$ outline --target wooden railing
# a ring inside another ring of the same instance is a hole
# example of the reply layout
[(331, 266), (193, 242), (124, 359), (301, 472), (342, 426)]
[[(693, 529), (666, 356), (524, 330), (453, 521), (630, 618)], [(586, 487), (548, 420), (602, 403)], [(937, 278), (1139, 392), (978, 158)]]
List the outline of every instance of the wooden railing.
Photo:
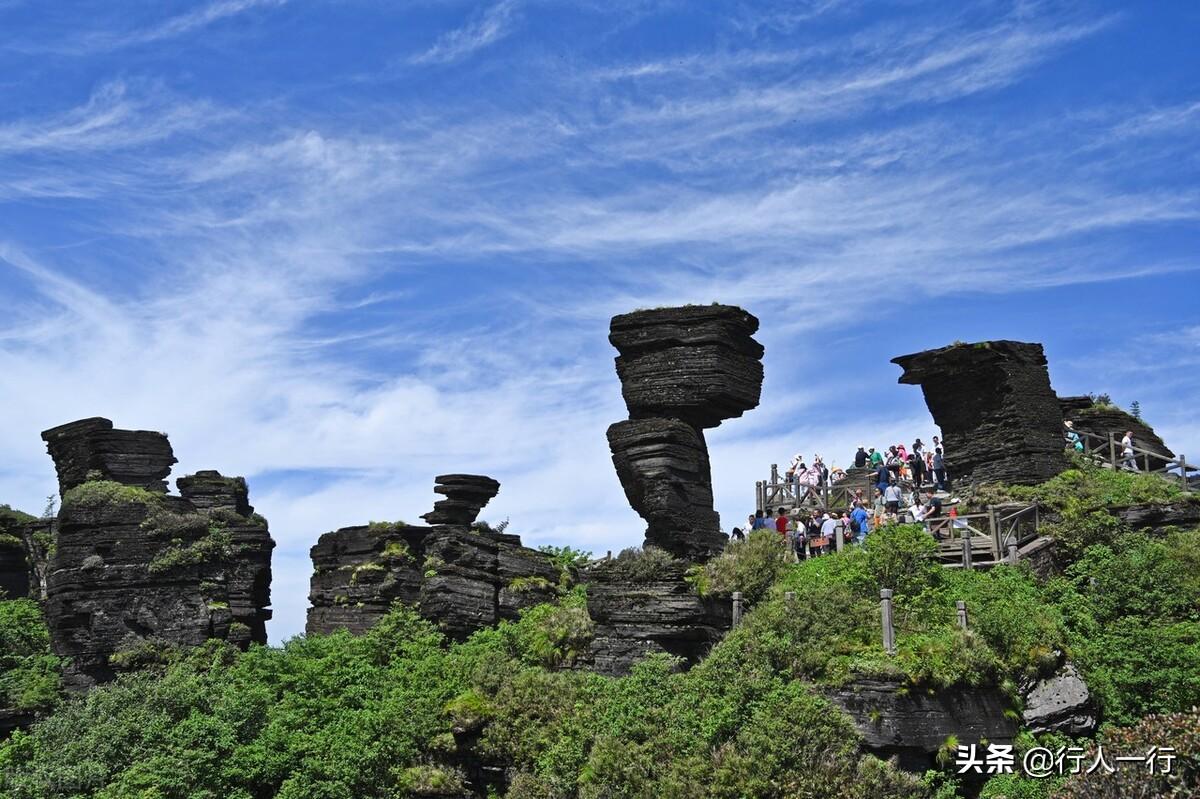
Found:
[[(805, 485), (780, 477), (777, 464), (771, 464), (771, 479), (756, 482), (755, 508), (768, 512), (781, 507), (790, 509), (802, 507), (820, 510), (848, 510), (860, 494), (864, 505), (868, 507), (873, 504), (876, 484), (874, 472), (865, 473), (858, 479), (847, 479), (834, 484)], [(910, 479), (903, 478), (897, 483), (905, 493), (911, 492), (915, 486)]]
[(1200, 471), (1200, 467), (1188, 464), (1183, 453), (1170, 458), (1163, 453), (1134, 445), (1129, 448), (1133, 454), (1127, 458), (1119, 437), (1111, 432), (1106, 436), (1084, 431), (1076, 431), (1083, 446), (1083, 455), (1102, 465), (1107, 465), (1114, 469), (1127, 468), (1131, 462), (1139, 471), (1154, 474), (1159, 474), (1170, 480), (1179, 479), (1184, 492), (1191, 490), (1189, 474)]

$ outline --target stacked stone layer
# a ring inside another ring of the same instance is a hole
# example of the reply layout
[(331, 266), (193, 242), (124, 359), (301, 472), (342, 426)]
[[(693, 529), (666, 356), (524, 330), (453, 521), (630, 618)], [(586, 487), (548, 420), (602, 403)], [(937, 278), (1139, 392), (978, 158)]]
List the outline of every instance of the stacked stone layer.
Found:
[(104, 479), (165, 493), (167, 476), (176, 460), (166, 436), (157, 432), (114, 429), (111, 420), (94, 417), (73, 422), (46, 430), (42, 434), (57, 471), (61, 494), (99, 475)]
[(560, 572), (547, 555), (522, 546), (519, 537), (470, 528), (481, 509), (498, 491), (499, 483), (488, 477), (468, 475), (441, 475), (434, 490), (448, 497), (423, 518), (439, 521), (431, 527), (385, 524), (344, 528), (322, 536), (310, 552), (314, 565), (306, 632), (322, 635), (342, 628), (358, 634), (371, 628), (398, 602), (410, 605), (449, 635), (460, 639), (504, 619), (516, 619), (522, 609), (556, 598)]
[(607, 434), (616, 471), (631, 505), (648, 523), (646, 543), (687, 559), (704, 560), (720, 552), (727, 540), (713, 506), (710, 464), (702, 429), (739, 416), (758, 405), (763, 377), (762, 346), (751, 337), (759, 326), (756, 317), (735, 306), (715, 305), (656, 309), (620, 315), (612, 319), (609, 339), (619, 353), (615, 364), (631, 420), (612, 424)]
[(496, 480), (482, 475), (451, 474), (436, 476), (434, 492), (447, 497), (436, 502), (433, 511), (422, 516), (430, 525), (451, 525), (468, 526), (474, 523), (483, 507), (498, 493), (500, 485)]
[(728, 598), (701, 598), (685, 579), (687, 563), (679, 562), (651, 581), (631, 581), (610, 573), (603, 563), (587, 571), (588, 612), (596, 626), (587, 667), (603, 674), (626, 675), (637, 661), (652, 653), (665, 653), (682, 659), (684, 668), (694, 665), (722, 638), (732, 624), (732, 608)]
[(647, 522), (646, 543), (669, 551), (678, 556), (694, 560), (702, 560), (721, 550), (728, 538), (719, 531), (719, 516), (714, 509), (709, 457), (702, 431), (681, 420), (653, 418), (623, 421), (611, 425), (607, 433), (615, 468), (630, 504)]
[(1004, 340), (971, 344), (960, 344), (892, 359), (905, 370), (899, 382), (920, 385), (932, 417), (943, 433), (947, 468), (955, 480), (973, 483), (999, 482), (1013, 484), (1035, 484), (1050, 478), (1066, 469), (1061, 407), (1050, 381), (1042, 345)]

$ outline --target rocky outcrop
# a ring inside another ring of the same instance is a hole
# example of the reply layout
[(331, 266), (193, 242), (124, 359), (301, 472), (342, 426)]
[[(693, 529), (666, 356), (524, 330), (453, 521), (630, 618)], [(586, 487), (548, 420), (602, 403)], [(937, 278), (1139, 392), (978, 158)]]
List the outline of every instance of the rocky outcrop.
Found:
[(607, 433), (616, 471), (631, 505), (648, 522), (647, 543), (689, 560), (704, 560), (720, 551), (727, 540), (713, 507), (710, 464), (702, 430), (738, 416), (758, 405), (763, 377), (761, 345), (751, 337), (758, 327), (757, 318), (734, 306), (714, 305), (656, 309), (619, 315), (612, 319), (609, 340), (618, 351), (616, 367), (631, 420), (613, 424)]
[(724, 635), (732, 624), (732, 606), (727, 598), (700, 597), (692, 585), (685, 580), (687, 564), (681, 561), (657, 569), (654, 575), (636, 577), (622, 573), (620, 561), (602, 561), (589, 568), (584, 576), (588, 587), (588, 613), (596, 626), (587, 667), (604, 675), (626, 675), (637, 661), (652, 653), (664, 653), (680, 658), (684, 667), (695, 665)]
[(1089, 736), (1095, 731), (1097, 724), (1097, 711), (1088, 687), (1072, 663), (1065, 663), (1054, 675), (1025, 685), (1022, 690), (1024, 708), (1022, 714), (1024, 725), (1032, 733), (1058, 732), (1072, 737)]
[(974, 483), (1037, 484), (1063, 471), (1067, 467), (1062, 430), (1062, 408), (1051, 386), (1042, 344), (1009, 341), (994, 341), (959, 345), (893, 358), (904, 371), (898, 382), (920, 385), (930, 412), (944, 436), (947, 470), (956, 481)]
[[(54, 552), (49, 564), (45, 613), (54, 652), (71, 660), (65, 676), (69, 688), (83, 688), (112, 678), (122, 665), (150, 656), (164, 647), (197, 645), (210, 638), (224, 639), (241, 646), (266, 641), (265, 621), (270, 618), (270, 556), (274, 545), (264, 520), (246, 502), (245, 480), (207, 471), (178, 480), (181, 496), (167, 496), (162, 480), (175, 460), (165, 436), (150, 432), (114, 430), (108, 420), (92, 419), (52, 429), (43, 434), (65, 490), (58, 517)], [(131, 452), (119, 450), (126, 443)]]
[(501, 620), (517, 618), (521, 610), (558, 597), (562, 572), (546, 554), (521, 546), (520, 537), (471, 526), (483, 506), (498, 492), (499, 483), (487, 477), (470, 475), (445, 475), (437, 477), (435, 490), (448, 498), (436, 502), (434, 511), (422, 517), (436, 524), (426, 527), (384, 523), (345, 528), (323, 535), (311, 551), (314, 566), (306, 631), (310, 634), (326, 634), (342, 628), (358, 634), (369, 629), (398, 602), (413, 606), (451, 637), (460, 639)]
[(1153, 535), (1163, 535), (1171, 528), (1187, 528), (1200, 527), (1200, 497), (1192, 500), (1183, 500), (1167, 504), (1149, 503), (1120, 507), (1108, 507), (1108, 512), (1118, 518), (1132, 529), (1146, 531)]
[(1017, 732), (1017, 725), (1006, 713), (1010, 705), (1001, 690), (992, 688), (954, 688), (929, 691), (914, 690), (895, 682), (861, 678), (830, 692), (829, 698), (850, 715), (864, 740), (863, 748), (882, 758), (897, 757), (901, 766), (907, 770), (919, 772), (935, 767), (936, 754), (950, 736), (955, 736), (961, 746), (984, 741), (999, 744), (1011, 743)]
[(61, 494), (91, 479), (103, 479), (165, 493), (167, 476), (176, 460), (166, 436), (161, 433), (148, 431), (116, 430), (109, 419), (94, 417), (73, 422), (44, 431), (42, 437), (55, 464)]
[[(1110, 434), (1114, 435), (1118, 443), (1127, 431), (1132, 431), (1135, 446), (1163, 456), (1159, 458), (1149, 457), (1150, 469), (1161, 469), (1175, 455), (1149, 425), (1121, 409), (1109, 404), (1099, 405), (1089, 396), (1060, 397), (1060, 407), (1065, 421), (1071, 421), (1076, 431), (1082, 434), (1089, 433), (1106, 440)], [(1139, 469), (1146, 465), (1139, 455)]]

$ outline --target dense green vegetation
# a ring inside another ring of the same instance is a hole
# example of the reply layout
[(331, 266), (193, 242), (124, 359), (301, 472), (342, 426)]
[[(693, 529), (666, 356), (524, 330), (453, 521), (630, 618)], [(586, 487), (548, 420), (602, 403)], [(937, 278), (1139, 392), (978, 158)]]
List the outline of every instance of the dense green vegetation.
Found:
[(60, 662), (50, 651), (48, 633), (40, 609), (35, 601), (28, 599), (0, 600), (0, 703), (5, 707), (23, 710), (45, 710), (57, 702), (60, 690)]

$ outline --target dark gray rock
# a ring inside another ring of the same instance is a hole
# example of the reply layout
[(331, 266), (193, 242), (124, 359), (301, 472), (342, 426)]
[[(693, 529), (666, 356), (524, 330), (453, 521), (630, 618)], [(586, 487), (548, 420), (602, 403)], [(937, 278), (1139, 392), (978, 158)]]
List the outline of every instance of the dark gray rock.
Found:
[(1200, 497), (1193, 500), (1187, 500), (1166, 504), (1149, 503), (1122, 507), (1108, 507), (1109, 513), (1119, 518), (1133, 529), (1145, 531), (1153, 535), (1163, 535), (1169, 527), (1190, 528), (1200, 526)]
[(671, 419), (640, 419), (614, 423), (607, 432), (615, 468), (631, 506), (647, 521), (646, 544), (664, 549), (676, 556), (694, 560), (704, 560), (722, 552), (728, 537), (719, 531), (720, 519), (713, 507), (710, 463), (702, 431), (683, 421)]
[(736, 417), (758, 405), (763, 377), (763, 347), (751, 337), (759, 327), (757, 318), (736, 306), (714, 305), (654, 309), (615, 316), (611, 321), (609, 341), (620, 353), (615, 363), (631, 418), (666, 417), (682, 419), (698, 427), (715, 427), (723, 420)]
[(603, 562), (588, 569), (584, 577), (587, 584), (588, 612), (595, 625), (594, 636), (587, 667), (602, 674), (615, 675), (627, 674), (636, 662), (651, 653), (665, 653), (682, 659), (682, 666), (686, 668), (700, 661), (731, 627), (732, 607), (728, 598), (700, 597), (684, 578), (687, 564), (680, 562), (663, 570), (651, 580), (632, 580), (617, 573), (611, 564)]
[(994, 688), (959, 688), (923, 690), (888, 681), (861, 678), (829, 692), (829, 698), (850, 715), (864, 739), (864, 748), (882, 758), (897, 756), (902, 767), (918, 773), (935, 766), (936, 753), (953, 734), (961, 746), (983, 741), (1001, 744), (1011, 743), (1017, 732), (1017, 724), (1005, 714), (1010, 704), (1001, 691)]
[(244, 517), (250, 517), (254, 511), (248, 500), (248, 488), (244, 477), (226, 477), (214, 470), (203, 470), (191, 475), (178, 478), (176, 483), (181, 495), (197, 509), (204, 510), (225, 509)]
[(607, 432), (615, 468), (632, 507), (648, 521), (647, 543), (684, 558), (704, 560), (720, 552), (727, 540), (713, 507), (710, 465), (702, 428), (718, 426), (722, 420), (736, 417), (758, 405), (763, 377), (762, 346), (751, 337), (759, 326), (756, 317), (735, 306), (716, 305), (653, 309), (615, 316), (610, 323), (610, 341), (619, 352), (616, 367), (631, 420), (612, 425)]
[(944, 437), (947, 469), (954, 481), (972, 483), (1038, 484), (1067, 468), (1062, 429), (1062, 408), (1051, 386), (1042, 344), (1009, 341), (993, 341), (974, 344), (959, 344), (892, 359), (905, 370), (898, 382), (921, 385), (928, 408)]
[(63, 495), (72, 488), (93, 479), (107, 480), (165, 493), (167, 476), (176, 460), (166, 436), (157, 432), (114, 429), (111, 420), (95, 417), (73, 422), (46, 430), (41, 434), (57, 469), (60, 491)]
[(435, 511), (423, 517), (440, 522), (432, 527), (385, 524), (351, 527), (323, 535), (310, 552), (314, 565), (306, 630), (310, 634), (326, 634), (342, 628), (360, 634), (373, 626), (397, 603), (408, 604), (449, 636), (460, 640), (503, 619), (515, 619), (523, 609), (558, 598), (561, 572), (548, 555), (522, 546), (519, 536), (470, 528), (483, 505), (498, 493), (499, 483), (484, 476), (439, 475), (435, 490), (449, 498), (438, 502)]
[[(53, 530), (55, 546), (47, 568), (45, 612), (54, 653), (70, 659), (64, 678), (69, 688), (82, 689), (114, 677), (122, 655), (155, 647), (197, 645), (210, 638), (222, 638), (242, 647), (266, 640), (265, 621), (270, 618), (270, 558), (274, 545), (264, 520), (237, 512), (246, 509), (243, 478), (224, 478), (214, 471), (179, 480), (186, 496), (176, 497), (158, 493), (173, 461), (168, 441), (161, 434), (114, 430), (106, 420), (86, 420), (44, 432), (66, 493)], [(190, 491), (200, 484), (240, 487), (243, 503), (207, 502), (215, 493)], [(70, 491), (91, 480), (104, 480), (150, 489), (151, 494), (102, 490)], [(188, 493), (203, 499), (200, 507), (189, 501)]]
[(10, 510), (5, 506), (0, 508), (0, 598), (12, 599), (31, 596), (31, 571), (25, 538), (25, 525), (29, 522), (31, 517)]
[(1087, 685), (1072, 663), (1066, 663), (1056, 674), (1023, 687), (1024, 709), (1022, 715), (1024, 726), (1034, 733), (1059, 732), (1073, 737), (1090, 736), (1097, 727), (1096, 708)]
[(479, 475), (451, 474), (436, 477), (434, 491), (447, 497), (435, 503), (434, 510), (421, 517), (432, 525), (451, 525), (468, 526), (474, 523), (481, 509), (498, 493), (500, 484), (492, 478)]

